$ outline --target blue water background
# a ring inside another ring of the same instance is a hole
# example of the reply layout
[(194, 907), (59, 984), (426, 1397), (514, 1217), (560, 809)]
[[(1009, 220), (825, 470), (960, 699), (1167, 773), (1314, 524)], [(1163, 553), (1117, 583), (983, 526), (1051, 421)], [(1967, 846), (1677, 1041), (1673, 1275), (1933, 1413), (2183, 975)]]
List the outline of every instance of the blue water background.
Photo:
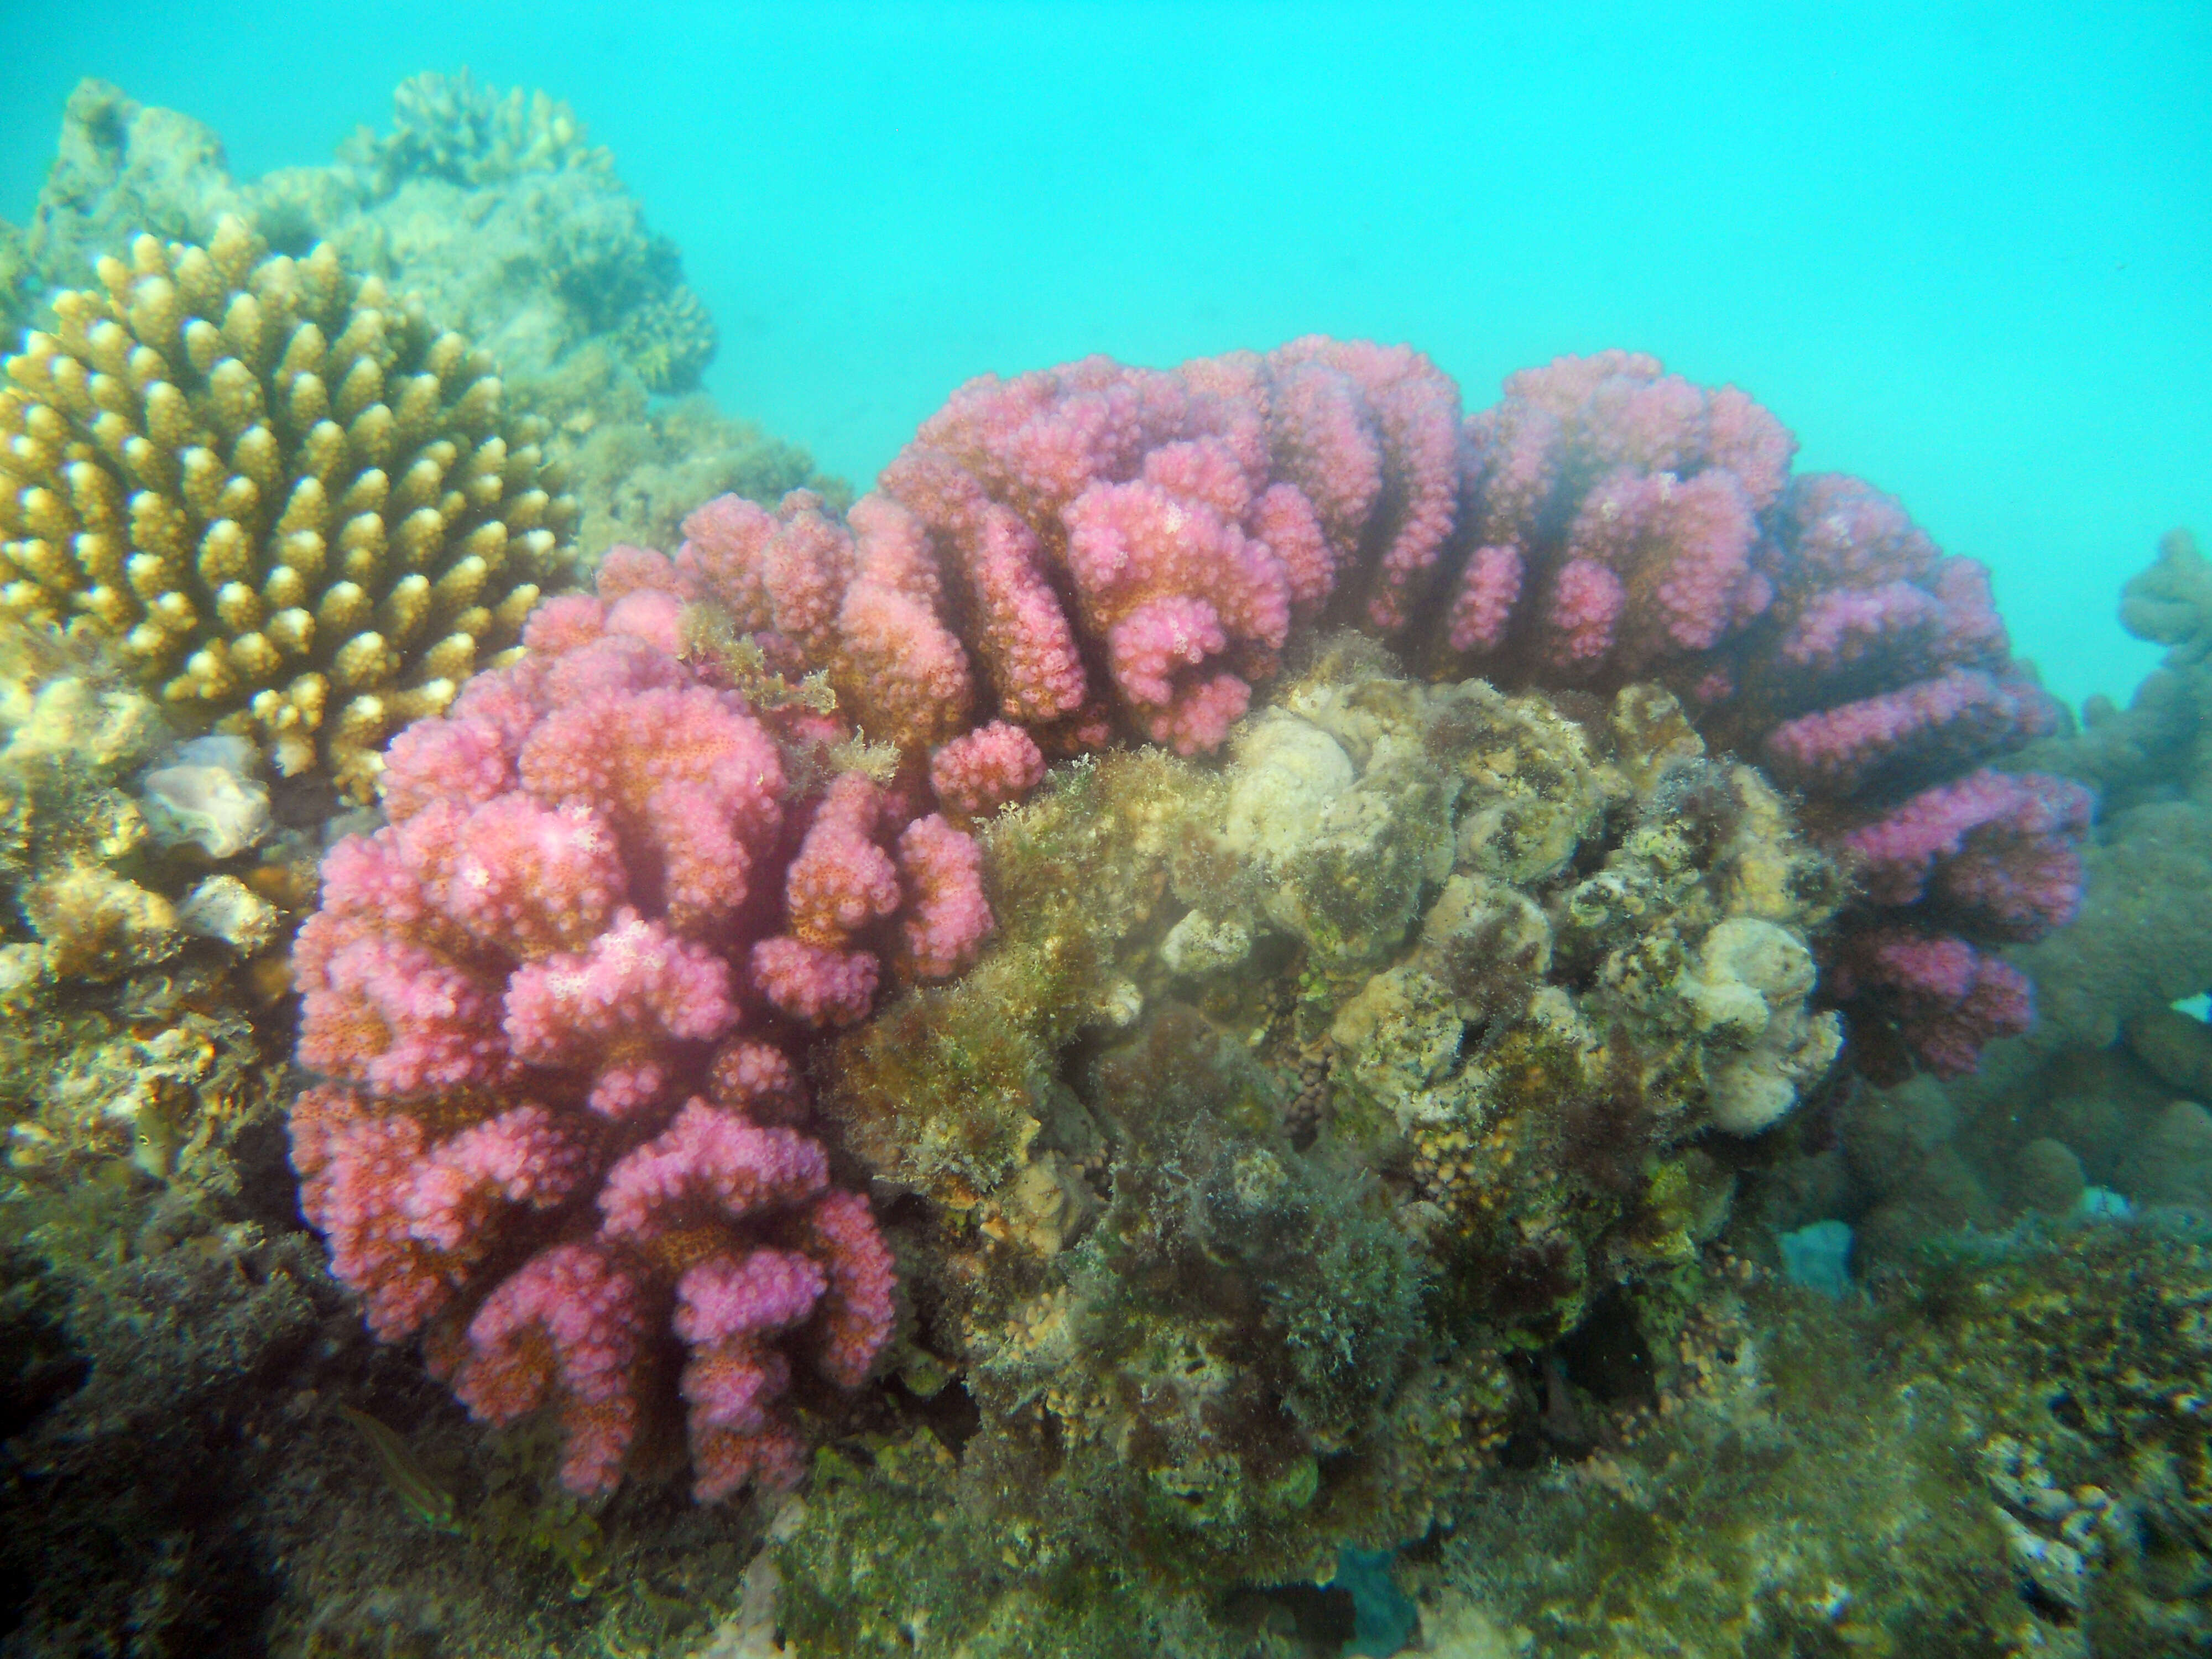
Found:
[(1850, 469), (1896, 492), (1948, 548), (1990, 562), (2017, 642), (2063, 696), (2126, 691), (2154, 658), (2112, 621), (2116, 588), (2172, 525), (2212, 522), (2212, 5), (1956, 4), (1508, 6), (477, 4), (4, 3), (0, 19), (0, 217), (27, 217), (70, 85), (91, 73), (212, 124), (240, 174), (324, 161), (356, 124), (387, 125), (392, 86), (428, 68), (546, 89), (572, 102), (684, 259), (723, 336), (709, 382), (726, 405), (812, 447), (821, 464), (863, 482), (961, 379), (1103, 352), (1150, 364), (1319, 331), (1417, 343), (1482, 404), (1511, 368), (1617, 343), (1653, 351), (1694, 379), (1742, 384), (1797, 431), (1801, 467)]

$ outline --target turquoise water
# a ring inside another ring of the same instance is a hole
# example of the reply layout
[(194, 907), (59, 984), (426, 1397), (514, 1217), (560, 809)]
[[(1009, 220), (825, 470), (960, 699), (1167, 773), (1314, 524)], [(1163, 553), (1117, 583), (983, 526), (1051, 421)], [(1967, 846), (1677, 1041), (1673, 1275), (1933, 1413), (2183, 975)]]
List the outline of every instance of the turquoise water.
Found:
[[(2038, 757), (2103, 789), (2080, 926), (2055, 927), (2087, 805), (2057, 779), (1960, 779), (1954, 757), (1822, 781), (1782, 805), (1753, 773), (1682, 763), (1668, 702), (1413, 684), (1341, 644), (1297, 660), (1217, 763), (1117, 754), (1062, 768), (1025, 807), (823, 755), (773, 666), (828, 665), (854, 710), (871, 617), (908, 629), (894, 666), (923, 663), (936, 623), (887, 604), (838, 610), (835, 655), (726, 637), (749, 567), (719, 566), (702, 605), (653, 561), (611, 561), (607, 592), (648, 590), (597, 649), (587, 604), (553, 622), (502, 697), (548, 665), (539, 730), (498, 794), (434, 737), (374, 859), (331, 843), (374, 823), (374, 737), (444, 692), (346, 665), (380, 634), (334, 581), (313, 601), (346, 701), (305, 674), (252, 702), (201, 656), (130, 677), (183, 705), (166, 720), (93, 660), (0, 628), (0, 1655), (438, 1652), (761, 1657), (781, 1620), (798, 1651), (1064, 1658), (2012, 1651), (2212, 1654), (2212, 662), (2162, 712)], [(479, 87), (543, 88), (589, 123), (719, 325), (718, 399), (865, 486), (948, 392), (1091, 352), (1157, 365), (1308, 334), (1410, 341), (1483, 407), (1512, 369), (1627, 345), (1748, 389), (1798, 433), (1800, 469), (1860, 472), (1896, 493), (1946, 547), (1993, 566), (2023, 652), (2068, 698), (2124, 696), (2156, 656), (2114, 620), (2118, 587), (2174, 524), (2212, 540), (2212, 8), (0, 4), (0, 220), (29, 215), (82, 76), (222, 134), (242, 181), (392, 124), (395, 86), (469, 67)], [(276, 463), (234, 398), (285, 398), (289, 420), (380, 375), (301, 327), (261, 352), (253, 306), (213, 312), (240, 362), (184, 370), (158, 331), (167, 282), (149, 266), (122, 313), (154, 354), (103, 357), (119, 335), (33, 344), (15, 376), (71, 413), (98, 452), (46, 449), (54, 412), (9, 393), (9, 566), (36, 575), (64, 488), (93, 575), (102, 479), (167, 492), (156, 454), (118, 447), (112, 384), (70, 380), (78, 354), (137, 379), (146, 431), (173, 451), (230, 663), (304, 636), (309, 483), (287, 474), (258, 599), (228, 562)], [(457, 642), (423, 616), (560, 574), (534, 449), (504, 452), (505, 515), (465, 532), (499, 452), (476, 385), (404, 471), (379, 447), (389, 409), (362, 415), (335, 532), (378, 627), (430, 665)], [(586, 509), (646, 540), (719, 489), (710, 465), (772, 470), (770, 500), (805, 471), (686, 416), (648, 431), (573, 361), (554, 409)], [(553, 213), (572, 246), (472, 216), (523, 185), (437, 189), (467, 275), (594, 271), (590, 184)], [(677, 1167), (736, 1192), (759, 1113), (839, 1188), (804, 1217), (633, 1196)], [(600, 1030), (539, 989), (636, 952), (649, 927), (701, 971)], [(686, 1298), (835, 1268), (849, 1324), (756, 1309), (711, 1345)], [(488, 1428), (558, 1358), (605, 1348), (616, 1406)], [(374, 1344), (345, 1297), (383, 1317), (434, 1273), (460, 1286), (422, 1346)], [(1750, 695), (1705, 726), (1738, 755), (1792, 691), (1744, 640)], [(1979, 1076), (1896, 1079), (2025, 1018), (2016, 967), (2042, 999), (2036, 1045), (1993, 1043)], [(509, 1304), (549, 1291), (590, 1329), (507, 1352)], [(719, 876), (713, 912), (672, 921), (678, 852)], [(755, 1385), (788, 1407), (756, 1440), (717, 1437)], [(556, 1484), (555, 1456), (594, 1444), (620, 1489)], [(189, 580), (158, 557), (127, 568), (152, 616)], [(821, 1454), (761, 1547), (778, 1460)], [(163, 437), (177, 385), (216, 436)], [(162, 550), (158, 501), (133, 500), (132, 546)], [(706, 522), (732, 545), (765, 531), (735, 502)], [(616, 787), (698, 763), (691, 794)], [(623, 1359), (631, 1297), (652, 1297), (641, 1357)], [(1130, 630), (1145, 650), (1189, 627), (1186, 611)], [(298, 269), (257, 271), (289, 316)]]
[(724, 340), (708, 382), (727, 406), (811, 447), (824, 465), (865, 481), (958, 380), (1100, 351), (1155, 364), (1317, 331), (1419, 344), (1481, 405), (1513, 368), (1615, 343), (1654, 351), (1694, 380), (1742, 383), (1798, 432), (1803, 468), (1845, 467), (1896, 491), (1947, 547), (1990, 562), (2016, 638), (2063, 696), (2125, 691), (2153, 658), (2111, 622), (2114, 590), (2173, 524), (2212, 526), (2212, 10), (2199, 4), (2011, 7), (1994, 4), (1508, 8), (1280, 5), (434, 5), (107, 4), (98, 11), (17, 1), (0, 21), (0, 217), (28, 214), (70, 86), (91, 73), (215, 125), (239, 173), (319, 161), (356, 123), (385, 124), (394, 84), (428, 67), (548, 89), (574, 104), (684, 259)]

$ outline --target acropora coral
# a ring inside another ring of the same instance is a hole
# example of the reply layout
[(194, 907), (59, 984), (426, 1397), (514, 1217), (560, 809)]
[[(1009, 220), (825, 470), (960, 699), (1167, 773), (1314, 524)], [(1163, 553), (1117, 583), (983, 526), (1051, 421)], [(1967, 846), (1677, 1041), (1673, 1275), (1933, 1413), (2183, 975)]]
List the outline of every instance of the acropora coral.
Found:
[(678, 659), (676, 610), (653, 592), (550, 601), (530, 623), (521, 660), (474, 679), (447, 715), (416, 723), (391, 745), (381, 784), (388, 827), (341, 842), (325, 862), (323, 902), (298, 939), (302, 1063), (330, 1079), (300, 1097), (290, 1121), (305, 1210), (384, 1340), (422, 1336), (434, 1368), (478, 1417), (501, 1423), (550, 1403), (565, 1431), (564, 1481), (579, 1494), (606, 1492), (670, 1422), (687, 1420), (696, 1492), (704, 1499), (798, 1476), (801, 1446), (777, 1402), (815, 1376), (848, 1391), (860, 1383), (890, 1330), (891, 1266), (864, 1198), (833, 1186), (823, 1146), (799, 1130), (805, 1094), (781, 1032), (866, 1015), (884, 973), (941, 977), (965, 966), (991, 925), (971, 842), (858, 772), (842, 771), (802, 733), (782, 744), (735, 693), (714, 689)]
[(257, 179), (233, 177), (219, 134), (185, 112), (142, 105), (110, 83), (87, 78), (70, 95), (57, 157), (23, 242), (33, 290), (81, 287), (95, 279), (94, 262), (142, 234), (204, 245), (227, 215), (244, 218), (276, 250), (298, 256), (328, 240), (355, 274), (380, 276), (394, 292), (420, 294), (432, 314), (497, 357), (511, 403), (558, 421), (590, 413), (608, 376), (638, 395), (693, 391), (716, 345), (714, 323), (684, 278), (678, 250), (656, 233), (570, 107), (542, 94), (501, 93), (463, 75), (413, 76), (396, 90), (390, 131), (357, 131), (331, 165), (281, 167)]
[(707, 597), (787, 658), (826, 673), (868, 734), (918, 755), (994, 720), (1018, 725), (1054, 757), (1134, 734), (1194, 755), (1218, 749), (1295, 634), (1326, 620), (1360, 625), (1434, 677), (1606, 692), (1643, 680), (1673, 690), (1711, 741), (1813, 799), (1814, 831), (1839, 858), (1881, 867), (1835, 934), (1825, 994), (1847, 1006), (1868, 1064), (1970, 1070), (1982, 1042), (2029, 1022), (2027, 982), (1991, 948), (2037, 937), (2071, 915), (2087, 798), (2066, 783), (2005, 783), (1976, 769), (2051, 726), (2050, 702), (2012, 660), (1981, 565), (1941, 554), (1893, 501), (1853, 478), (1789, 474), (1794, 440), (1767, 411), (1733, 386), (1705, 391), (1629, 352), (1561, 360), (1509, 379), (1504, 401), (1461, 422), (1457, 388), (1417, 352), (1310, 337), (1271, 352), (1198, 360), (1158, 373), (1099, 359), (960, 388), (841, 522), (801, 495), (775, 513), (725, 499), (687, 520), (687, 557)]
[[(465, 70), (457, 76), (416, 75), (395, 89), (392, 131), (380, 135), (363, 128), (340, 149), (337, 167), (280, 172), (262, 179), (257, 193), (271, 223), (295, 219), (309, 234), (331, 238), (344, 255), (422, 291), (437, 313), (465, 327), (522, 379), (525, 396), (558, 410), (562, 362), (595, 339), (650, 393), (694, 392), (718, 344), (713, 319), (684, 279), (676, 245), (647, 228), (641, 209), (617, 177), (611, 152), (590, 143), (585, 125), (571, 106), (544, 94), (481, 85)], [(526, 282), (516, 283), (517, 261), (482, 255), (484, 242), (539, 249)], [(463, 223), (471, 255), (455, 258), (453, 227)]]
[(138, 238), (124, 260), (101, 260), (102, 290), (65, 291), (54, 299), (57, 332), (30, 334), (0, 393), (0, 528), (8, 574), (0, 601), (8, 616), (108, 641), (133, 677), (185, 714), (255, 731), (288, 774), (322, 763), (355, 795), (373, 791), (380, 744), (408, 720), (441, 710), (469, 674), (512, 644), (543, 586), (563, 574), (561, 550), (576, 509), (543, 465), (532, 428), (502, 422), (501, 384), (485, 357), (369, 279), (350, 279), (327, 246), (299, 259), (269, 257), (243, 221), (225, 219), (207, 248)]

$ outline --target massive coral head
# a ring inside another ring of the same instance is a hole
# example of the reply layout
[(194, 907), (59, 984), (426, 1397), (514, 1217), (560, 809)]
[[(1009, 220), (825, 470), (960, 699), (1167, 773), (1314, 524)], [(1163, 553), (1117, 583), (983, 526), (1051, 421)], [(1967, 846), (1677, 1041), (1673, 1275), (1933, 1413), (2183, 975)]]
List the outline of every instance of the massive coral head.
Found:
[(531, 623), (525, 658), (471, 682), (447, 716), (421, 721), (394, 741), (385, 762), (386, 827), (341, 842), (325, 860), (322, 906), (301, 929), (295, 961), (303, 998), (300, 1060), (328, 1079), (299, 1097), (291, 1125), (305, 1209), (380, 1338), (423, 1337), (433, 1363), (477, 1416), (498, 1422), (548, 1406), (567, 1431), (563, 1480), (580, 1493), (611, 1490), (635, 1449), (684, 1415), (702, 1498), (796, 1477), (804, 1449), (779, 1401), (812, 1378), (844, 1390), (861, 1382), (890, 1328), (891, 1267), (864, 1200), (834, 1188), (787, 1048), (813, 1026), (864, 1017), (883, 974), (942, 978), (965, 967), (992, 925), (974, 843), (857, 772), (802, 791), (792, 780), (824, 769), (820, 751), (791, 750), (736, 692), (707, 683), (678, 656), (677, 597), (649, 582), (625, 584), (620, 561), (604, 595), (550, 601)]

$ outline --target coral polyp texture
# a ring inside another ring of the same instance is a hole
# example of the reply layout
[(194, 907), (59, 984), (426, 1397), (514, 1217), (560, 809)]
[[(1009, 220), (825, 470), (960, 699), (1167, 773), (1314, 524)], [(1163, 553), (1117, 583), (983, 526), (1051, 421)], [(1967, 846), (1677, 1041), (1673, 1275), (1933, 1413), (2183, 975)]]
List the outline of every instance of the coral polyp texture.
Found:
[[(1298, 632), (1330, 621), (1363, 628), (1433, 678), (1602, 693), (1650, 682), (1677, 695), (1714, 747), (1756, 764), (1812, 803), (1808, 826), (1835, 854), (1872, 872), (1863, 900), (1838, 923), (1829, 994), (1845, 1001), (1872, 1064), (1970, 1070), (1983, 1042), (2027, 1023), (2028, 986), (1990, 947), (2039, 936), (2071, 915), (2087, 798), (2048, 781), (1996, 805), (2004, 786), (1978, 769), (2051, 726), (2051, 704), (2011, 657), (1982, 565), (1942, 554), (1892, 500), (1851, 477), (1790, 475), (1795, 441), (1771, 414), (1737, 388), (1703, 389), (1626, 351), (1566, 359), (1510, 378), (1503, 402), (1462, 422), (1457, 387), (1413, 350), (1316, 337), (1151, 372), (1102, 359), (961, 387), (841, 521), (801, 493), (775, 512), (725, 497), (692, 515), (680, 563), (774, 659), (824, 672), (868, 734), (919, 755), (999, 724), (1020, 728), (1048, 757), (1141, 737), (1193, 756), (1218, 748)], [(939, 769), (963, 799), (975, 754), (960, 750)], [(1912, 880), (1881, 849), (1910, 842)]]
[(307, 1212), (382, 1338), (422, 1337), (433, 1365), (478, 1417), (496, 1422), (550, 1406), (567, 1431), (563, 1480), (580, 1494), (607, 1491), (660, 1426), (685, 1420), (699, 1497), (797, 1477), (801, 1443), (779, 1401), (821, 1382), (853, 1389), (889, 1333), (891, 1267), (864, 1200), (832, 1184), (824, 1148), (796, 1127), (806, 1111), (792, 1047), (808, 1028), (865, 1016), (884, 977), (947, 975), (968, 963), (992, 924), (971, 841), (857, 772), (805, 789), (793, 781), (831, 771), (823, 751), (770, 731), (737, 694), (707, 684), (674, 654), (677, 610), (665, 595), (641, 590), (613, 603), (577, 594), (547, 603), (530, 625), (522, 659), (473, 679), (447, 716), (418, 721), (392, 744), (382, 783), (389, 826), (343, 842), (325, 860), (322, 904), (299, 936), (302, 1063), (328, 1079), (295, 1104), (291, 1135)]
[(353, 281), (325, 246), (302, 258), (270, 257), (242, 221), (231, 217), (204, 248), (139, 236), (125, 259), (100, 261), (101, 288), (58, 294), (55, 331), (30, 333), (0, 390), (0, 544), (6, 614), (106, 641), (132, 676), (185, 714), (257, 733), (287, 774), (323, 764), (356, 798), (373, 793), (380, 745), (403, 724), (446, 708), (463, 680), (513, 645), (544, 587), (565, 575), (562, 549), (576, 510), (542, 459), (532, 425), (501, 422), (501, 385), (487, 359), (372, 279)]

